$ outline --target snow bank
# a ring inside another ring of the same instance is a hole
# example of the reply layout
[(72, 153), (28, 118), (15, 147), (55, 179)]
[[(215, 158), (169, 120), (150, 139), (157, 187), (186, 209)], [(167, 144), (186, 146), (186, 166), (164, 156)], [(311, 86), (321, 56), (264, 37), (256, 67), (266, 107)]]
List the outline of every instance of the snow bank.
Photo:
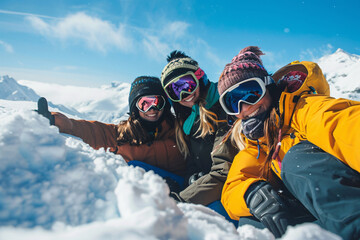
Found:
[(88, 146), (81, 142), (70, 138), (67, 139), (60, 135), (56, 127), (49, 127), (48, 120), (40, 116), (35, 112), (20, 112), (13, 114), (2, 114), (0, 120), (1, 124), (0, 131), (0, 182), (1, 186), (0, 195), (0, 206), (4, 206), (0, 216), (0, 224), (27, 227), (41, 226), (48, 229), (54, 222), (59, 221), (71, 225), (78, 225), (98, 220), (103, 220), (118, 217), (115, 195), (113, 191), (117, 183), (118, 175), (112, 170), (126, 164), (121, 157), (101, 151), (95, 151)]
[[(58, 128), (48, 125), (48, 120), (32, 111), (17, 110), (0, 107), (0, 239), (35, 239), (39, 240), (82, 239), (96, 240), (105, 239), (109, 240), (114, 239), (223, 239), (274, 240), (273, 235), (267, 230), (260, 230), (248, 225), (237, 229), (220, 215), (204, 206), (184, 203), (178, 204), (168, 196), (169, 190), (164, 180), (152, 172), (146, 172), (140, 168), (129, 167), (121, 157), (102, 150), (94, 150), (81, 141), (58, 133)], [(299, 236), (303, 239), (335, 240), (340, 239), (315, 225), (309, 224), (290, 229), (283, 239), (296, 239), (292, 236)]]

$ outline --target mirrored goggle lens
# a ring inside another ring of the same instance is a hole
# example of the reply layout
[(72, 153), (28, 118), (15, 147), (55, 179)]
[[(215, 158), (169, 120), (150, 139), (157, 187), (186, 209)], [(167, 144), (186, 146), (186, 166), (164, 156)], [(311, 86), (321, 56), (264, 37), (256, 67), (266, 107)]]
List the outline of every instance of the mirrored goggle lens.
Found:
[(165, 105), (165, 101), (163, 97), (161, 96), (146, 96), (139, 98), (139, 99), (137, 103), (137, 107), (140, 111), (145, 112), (149, 111), (152, 107), (159, 111), (162, 110)]
[(239, 104), (240, 101), (247, 103), (252, 105), (256, 103), (264, 96), (264, 92), (262, 88), (258, 82), (254, 80), (253, 81), (243, 82), (245, 83), (241, 84), (236, 88), (226, 93), (223, 98), (226, 106), (228, 110), (234, 113), (240, 113)]
[(194, 77), (191, 74), (183, 76), (176, 81), (172, 83), (169, 84), (166, 88), (166, 90), (170, 98), (177, 101), (181, 100), (182, 96), (181, 96), (183, 93), (192, 94), (196, 88), (198, 83), (194, 79)]

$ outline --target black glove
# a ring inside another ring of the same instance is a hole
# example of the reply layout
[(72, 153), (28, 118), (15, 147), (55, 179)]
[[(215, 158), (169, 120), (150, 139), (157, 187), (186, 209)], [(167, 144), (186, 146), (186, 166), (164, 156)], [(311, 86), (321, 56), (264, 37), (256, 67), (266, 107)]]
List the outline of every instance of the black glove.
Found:
[(196, 180), (205, 175), (203, 172), (197, 172), (199, 173), (195, 173), (189, 177), (188, 183), (189, 185), (193, 184)]
[(48, 119), (49, 119), (50, 125), (55, 125), (55, 119), (53, 115), (52, 116), (48, 109), (48, 103), (46, 99), (47, 98), (41, 97), (38, 101), (38, 109), (36, 110), (35, 111), (39, 113), (41, 115)]
[(180, 190), (180, 186), (176, 181), (169, 177), (164, 177), (164, 179), (167, 184), (169, 188), (170, 192), (176, 192), (176, 193), (180, 192), (181, 188)]
[(285, 233), (290, 221), (290, 216), (288, 212), (285, 204), (277, 193), (269, 183), (265, 182), (258, 182), (250, 186), (245, 196), (246, 203), (251, 213), (265, 225), (274, 235), (277, 238), (281, 237)]

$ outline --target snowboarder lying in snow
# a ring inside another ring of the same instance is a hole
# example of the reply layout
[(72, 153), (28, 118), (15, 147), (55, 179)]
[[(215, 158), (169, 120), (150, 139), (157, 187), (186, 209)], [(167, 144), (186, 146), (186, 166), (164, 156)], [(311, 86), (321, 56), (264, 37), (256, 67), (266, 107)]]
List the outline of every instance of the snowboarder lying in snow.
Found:
[(187, 159), (187, 173), (185, 182), (189, 185), (179, 193), (178, 200), (186, 202), (206, 205), (227, 216), (225, 211), (220, 202), (222, 188), (227, 176), (232, 161), (238, 150), (231, 145), (230, 141), (220, 144), (223, 137), (229, 129), (225, 120), (226, 116), (218, 101), (217, 84), (209, 81), (204, 71), (199, 67), (197, 62), (182, 52), (178, 51), (174, 51), (167, 57), (168, 63), (164, 68), (161, 75), (161, 79), (162, 85), (173, 106), (176, 117), (175, 129), (177, 144), (180, 150)]
[(232, 137), (239, 145), (244, 141), (245, 147), (235, 157), (222, 193), (222, 204), (233, 219), (240, 219), (239, 224), (251, 223), (258, 226), (262, 223), (279, 238), (286, 230), (287, 226), (311, 220), (313, 215), (320, 226), (339, 235), (345, 239), (360, 239), (360, 147), (360, 102), (343, 99), (335, 99), (329, 96), (329, 86), (319, 66), (312, 62), (294, 62), (282, 68), (271, 77), (264, 68), (259, 55), (263, 54), (258, 47), (246, 47), (225, 66), (218, 83), (221, 104), (226, 113), (238, 118), (232, 130)]
[(141, 165), (141, 162), (148, 164), (181, 176), (184, 174), (186, 164), (184, 159), (176, 145), (174, 130), (174, 117), (170, 110), (170, 105), (164, 92), (159, 79), (155, 77), (142, 76), (135, 79), (131, 86), (129, 97), (129, 103), (130, 115), (128, 119), (119, 123), (118, 125), (111, 124), (107, 124), (96, 121), (77, 120), (71, 119), (60, 113), (55, 112), (49, 113), (46, 100), (42, 97), (39, 101), (39, 107), (38, 112), (48, 118), (51, 124), (57, 126), (61, 133), (66, 133), (78, 137), (95, 149), (103, 148), (108, 149), (112, 152), (121, 155), (130, 164), (137, 165)]

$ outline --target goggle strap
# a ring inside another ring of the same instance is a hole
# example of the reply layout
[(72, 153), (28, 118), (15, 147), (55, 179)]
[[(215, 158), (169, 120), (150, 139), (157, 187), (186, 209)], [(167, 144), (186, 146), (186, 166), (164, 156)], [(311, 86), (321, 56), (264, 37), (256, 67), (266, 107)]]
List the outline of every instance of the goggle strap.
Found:
[(275, 82), (271, 76), (265, 76), (264, 81), (265, 79), (265, 86), (269, 85), (273, 83), (275, 83)]

